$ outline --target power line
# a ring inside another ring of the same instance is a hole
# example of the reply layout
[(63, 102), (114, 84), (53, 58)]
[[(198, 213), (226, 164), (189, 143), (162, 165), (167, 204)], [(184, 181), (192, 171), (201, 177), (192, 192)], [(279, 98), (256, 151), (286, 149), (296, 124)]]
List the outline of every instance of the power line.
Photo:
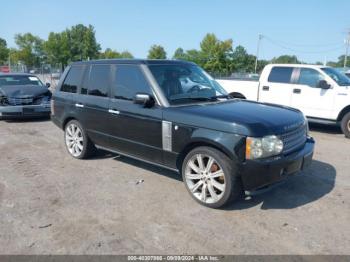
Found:
[(273, 44), (281, 48), (297, 53), (315, 54), (325, 53), (339, 50), (343, 49), (344, 45), (342, 44), (338, 44), (338, 46), (334, 48), (322, 50), (315, 51), (313, 50), (300, 50), (293, 48), (287, 46), (283, 44), (281, 44), (277, 41), (274, 40), (269, 37), (264, 35), (264, 39), (265, 39), (272, 44)]
[(269, 39), (275, 42), (277, 42), (283, 45), (298, 47), (320, 47), (335, 46), (339, 46), (339, 42), (332, 43), (320, 44), (309, 44), (293, 43), (280, 40), (273, 39), (268, 36), (265, 35), (264, 37)]

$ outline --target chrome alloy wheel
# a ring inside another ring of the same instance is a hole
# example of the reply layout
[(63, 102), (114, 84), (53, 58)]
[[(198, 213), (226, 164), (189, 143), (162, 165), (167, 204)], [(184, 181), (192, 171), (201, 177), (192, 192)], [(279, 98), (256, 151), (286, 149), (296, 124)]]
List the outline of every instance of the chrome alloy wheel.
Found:
[(347, 124), (347, 128), (350, 133), (350, 119)]
[(65, 138), (66, 145), (68, 150), (71, 155), (75, 157), (79, 157), (81, 154), (83, 150), (84, 141), (82, 132), (81, 130), (76, 124), (72, 123), (73, 124), (70, 124), (66, 127)]
[(185, 175), (186, 183), (190, 191), (196, 198), (202, 202), (207, 203), (215, 203), (219, 201), (223, 196), (225, 191), (226, 186), (224, 174), (223, 170), (216, 160), (212, 157), (204, 154), (196, 154), (187, 162), (185, 170)]

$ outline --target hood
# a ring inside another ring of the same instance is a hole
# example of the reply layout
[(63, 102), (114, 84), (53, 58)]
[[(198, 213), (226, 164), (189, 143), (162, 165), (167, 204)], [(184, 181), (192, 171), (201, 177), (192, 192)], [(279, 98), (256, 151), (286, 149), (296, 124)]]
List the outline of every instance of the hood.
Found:
[(219, 130), (220, 131), (233, 133), (247, 136), (260, 137), (267, 135), (279, 135), (290, 131), (305, 123), (304, 115), (298, 110), (287, 107), (272, 104), (260, 103), (249, 101), (236, 99), (223, 102), (201, 104), (177, 107), (170, 107), (165, 112), (165, 117), (170, 121), (181, 123), (188, 125)]
[(14, 85), (12, 86), (1, 86), (0, 89), (0, 93), (1, 93), (7, 97), (14, 98), (36, 97), (44, 94), (50, 92), (48, 88), (44, 86), (30, 85)]

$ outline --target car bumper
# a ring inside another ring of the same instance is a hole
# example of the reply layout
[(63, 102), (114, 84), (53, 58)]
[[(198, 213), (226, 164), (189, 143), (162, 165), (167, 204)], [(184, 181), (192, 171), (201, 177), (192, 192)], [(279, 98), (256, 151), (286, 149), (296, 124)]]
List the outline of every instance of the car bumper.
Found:
[(49, 116), (51, 110), (50, 109), (50, 105), (48, 102), (47, 104), (35, 105), (10, 106), (0, 106), (0, 119), (10, 119), (25, 118), (40, 117)]
[(314, 140), (310, 136), (307, 141), (304, 147), (298, 151), (293, 153), (286, 156), (280, 156), (269, 159), (253, 160), (247, 160), (242, 166), (241, 170), (241, 174), (243, 185), (245, 190), (250, 191), (256, 190), (262, 188), (280, 181), (304, 169), (311, 164), (314, 150)]

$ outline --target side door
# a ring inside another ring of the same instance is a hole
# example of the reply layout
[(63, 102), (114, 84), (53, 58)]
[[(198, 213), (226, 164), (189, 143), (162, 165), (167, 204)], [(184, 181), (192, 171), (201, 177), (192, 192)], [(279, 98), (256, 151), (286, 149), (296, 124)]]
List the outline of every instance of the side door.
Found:
[(300, 110), (308, 117), (325, 118), (330, 118), (331, 116), (334, 100), (334, 88), (327, 89), (323, 89), (318, 86), (320, 80), (325, 80), (324, 75), (320, 72), (312, 68), (297, 68), (296, 79), (293, 88), (291, 106)]
[(259, 102), (264, 102), (278, 104), (288, 106), (290, 106), (291, 101), (292, 87), (291, 83), (292, 83), (293, 74), (294, 68), (285, 66), (275, 66), (271, 68), (270, 75), (266, 78), (261, 80), (259, 87)]
[(141, 105), (133, 103), (133, 99), (136, 93), (145, 93), (154, 96), (150, 83), (147, 80), (140, 65), (120, 64), (112, 67), (112, 84), (109, 125), (111, 137), (111, 144), (117, 151), (139, 158), (149, 161), (162, 164), (162, 108), (156, 104), (152, 108), (147, 108)]
[(110, 92), (110, 79), (111, 65), (95, 64), (86, 67), (82, 84), (75, 101), (76, 110), (79, 111), (79, 120), (86, 130), (89, 137), (95, 144), (105, 147), (109, 147), (109, 138), (107, 124), (108, 126), (109, 114), (108, 112), (110, 100), (109, 96)]
[(81, 83), (84, 71), (84, 66), (70, 66), (66, 68), (66, 69), (59, 82), (57, 91), (54, 91), (52, 103), (53, 108), (51, 113), (53, 118), (57, 118), (59, 122), (63, 123), (67, 117), (71, 117), (76, 115), (75, 105), (75, 96), (78, 91), (79, 87)]

